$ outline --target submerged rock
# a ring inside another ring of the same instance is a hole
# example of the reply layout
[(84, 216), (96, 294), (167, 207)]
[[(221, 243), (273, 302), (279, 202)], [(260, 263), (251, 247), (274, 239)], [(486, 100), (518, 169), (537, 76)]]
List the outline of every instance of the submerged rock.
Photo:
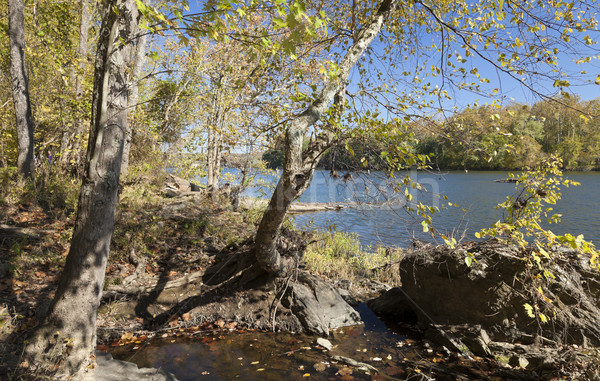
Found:
[(84, 381), (112, 381), (116, 380), (125, 381), (177, 381), (177, 378), (172, 374), (163, 370), (152, 368), (140, 368), (134, 363), (113, 359), (112, 354), (101, 352), (96, 352), (96, 367), (86, 375)]
[(324, 338), (319, 337), (318, 339), (317, 337), (316, 343), (327, 350), (330, 351), (333, 347), (332, 343), (328, 340)]

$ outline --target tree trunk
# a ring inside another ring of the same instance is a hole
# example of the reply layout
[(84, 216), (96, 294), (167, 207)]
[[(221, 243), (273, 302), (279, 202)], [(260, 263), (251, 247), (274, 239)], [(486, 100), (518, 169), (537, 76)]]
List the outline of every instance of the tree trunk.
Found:
[(209, 117), (208, 128), (207, 157), (207, 190), (212, 199), (215, 201), (219, 185), (218, 185), (220, 174), (221, 138), (224, 116), (222, 101), (223, 91), (223, 77), (220, 73), (215, 83), (216, 88), (213, 97), (213, 106), (211, 114)]
[[(138, 10), (135, 0), (110, 0), (105, 2), (96, 56), (90, 133), (75, 226), (68, 256), (57, 290), (44, 324), (37, 329), (27, 351), (43, 364), (58, 360), (45, 357), (52, 349), (59, 349), (57, 353), (69, 353), (61, 364), (61, 371), (78, 377), (86, 370), (96, 343), (96, 317), (102, 291), (106, 266), (114, 223), (114, 214), (117, 198), (125, 128), (127, 122), (128, 70), (132, 43), (119, 44), (118, 41), (132, 41), (133, 32), (138, 19)], [(65, 342), (70, 342), (70, 351), (64, 349)]]
[(9, 0), (9, 33), (10, 55), (10, 68), (12, 84), (12, 90), (17, 132), (17, 147), (18, 153), (17, 164), (19, 176), (33, 181), (35, 173), (34, 150), (34, 123), (29, 94), (29, 87), (26, 67), (25, 50), (25, 43), (24, 0)]
[(307, 129), (316, 123), (327, 110), (331, 102), (335, 101), (337, 107), (341, 107), (349, 75), (352, 69), (382, 28), (384, 23), (389, 16), (398, 6), (398, 0), (383, 0), (375, 13), (358, 33), (353, 43), (339, 65), (338, 77), (330, 78), (319, 95), (312, 105), (292, 121), (286, 131), (285, 144), (285, 160), (283, 172), (261, 221), (257, 233), (255, 243), (255, 255), (258, 262), (263, 269), (275, 275), (283, 275), (291, 268), (292, 262), (286, 262), (276, 249), (276, 239), (290, 205), (296, 199), (307, 189), (311, 181), (318, 162), (317, 158), (326, 148), (327, 144), (317, 143), (308, 149), (303, 158), (303, 139)]
[[(134, 115), (139, 101), (139, 82), (141, 79), (141, 73), (146, 61), (146, 50), (148, 43), (149, 35), (147, 31), (143, 31), (137, 30), (138, 35), (134, 59), (133, 57), (132, 80), (128, 104), (130, 115)], [(128, 175), (129, 161), (129, 157), (131, 149), (132, 131), (136, 120), (132, 118), (132, 125), (128, 124), (126, 129), (121, 172), (123, 178)]]
[(89, 31), (91, 19), (89, 5), (89, 0), (80, 0), (81, 11), (78, 48), (76, 53), (77, 65), (73, 67), (70, 77), (70, 82), (74, 84), (73, 89), (76, 107), (74, 111), (73, 130), (69, 131), (63, 131), (60, 153), (60, 161), (62, 165), (66, 167), (71, 159), (75, 159), (75, 163), (79, 164), (81, 155), (79, 152), (81, 137), (84, 131), (84, 125), (81, 119), (80, 104), (83, 97), (83, 79), (85, 71), (88, 53), (88, 43)]

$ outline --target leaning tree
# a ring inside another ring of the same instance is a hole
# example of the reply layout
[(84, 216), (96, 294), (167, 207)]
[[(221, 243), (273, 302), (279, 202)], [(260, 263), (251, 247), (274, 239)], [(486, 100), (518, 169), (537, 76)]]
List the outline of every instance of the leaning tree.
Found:
[[(382, 139), (398, 136), (393, 130), (419, 119), (433, 120), (432, 116), (454, 111), (454, 91), (469, 91), (496, 102), (503, 99), (501, 83), (493, 84), (482, 69), (486, 67), (494, 73), (502, 73), (504, 81), (521, 86), (539, 97), (552, 100), (551, 93), (567, 93), (570, 86), (576, 79), (589, 84), (595, 77), (577, 75), (585, 72), (584, 67), (574, 73), (563, 68), (565, 62), (575, 59), (584, 66), (597, 56), (596, 42), (589, 34), (597, 28), (597, 4), (593, 1), (557, 2), (542, 4), (536, 1), (438, 1), (420, 0), (401, 2), (394, 0), (384, 0), (377, 2), (334, 1), (326, 11), (331, 17), (329, 26), (334, 33), (326, 37), (335, 58), (323, 63), (329, 70), (321, 88), (307, 108), (285, 125), (285, 160), (282, 174), (258, 228), (254, 251), (257, 261), (264, 270), (275, 275), (286, 274), (293, 266), (294, 260), (284, 257), (277, 250), (276, 241), (288, 208), (309, 186), (320, 157), (344, 131), (355, 126), (370, 129)], [(396, 152), (386, 152), (392, 170), (417, 163), (423, 159), (412, 154), (399, 144), (391, 144), (396, 146)], [(382, 123), (381, 117), (396, 118), (394, 123)], [(312, 138), (309, 146), (303, 149), (303, 142), (310, 134)], [(323, 9), (328, 6), (316, 1), (315, 10)], [(594, 80), (600, 85), (600, 76)]]
[(117, 195), (126, 127), (130, 74), (128, 68), (131, 58), (132, 43), (139, 18), (138, 8), (135, 0), (110, 0), (105, 2), (102, 12), (102, 24), (99, 32), (96, 56), (91, 121), (87, 153), (74, 230), (68, 255), (56, 292), (44, 321), (36, 330), (27, 347), (28, 354), (38, 366), (54, 365), (59, 359), (61, 372), (75, 378), (80, 377), (92, 361), (92, 356), (96, 343), (96, 318), (104, 283), (105, 272), (114, 224), (114, 214), (118, 199)]

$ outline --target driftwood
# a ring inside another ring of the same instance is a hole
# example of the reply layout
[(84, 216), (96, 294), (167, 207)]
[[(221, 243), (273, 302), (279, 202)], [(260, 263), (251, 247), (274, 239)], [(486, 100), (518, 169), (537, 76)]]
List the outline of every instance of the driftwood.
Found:
[[(324, 211), (339, 211), (349, 207), (354, 204), (346, 203), (329, 203), (295, 202), (290, 205), (288, 212), (294, 214), (315, 212)], [(267, 199), (251, 198), (245, 198), (240, 201), (240, 207), (244, 209), (263, 208), (267, 206)]]

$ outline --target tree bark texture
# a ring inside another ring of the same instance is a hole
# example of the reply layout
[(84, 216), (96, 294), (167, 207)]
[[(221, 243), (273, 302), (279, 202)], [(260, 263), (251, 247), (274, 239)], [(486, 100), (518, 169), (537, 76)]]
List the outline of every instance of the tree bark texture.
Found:
[(325, 84), (318, 98), (303, 112), (291, 121), (286, 131), (285, 142), (285, 160), (283, 172), (261, 221), (257, 233), (255, 243), (255, 256), (261, 267), (270, 273), (277, 275), (282, 275), (289, 270), (291, 264), (285, 262), (276, 249), (276, 239), (290, 205), (296, 199), (307, 189), (311, 181), (318, 161), (316, 159), (326, 147), (321, 144), (312, 145), (303, 155), (303, 139), (307, 129), (320, 120), (322, 115), (327, 111), (331, 102), (342, 103), (350, 72), (373, 40), (381, 30), (386, 20), (398, 7), (399, 0), (383, 0), (378, 9), (365, 24), (358, 33), (352, 45), (340, 62), (337, 77), (330, 78)]
[(29, 94), (29, 88), (28, 77), (26, 68), (25, 43), (24, 0), (9, 0), (9, 33), (10, 55), (10, 67), (12, 86), (12, 91), (17, 132), (17, 147), (18, 153), (17, 162), (18, 174), (23, 178), (34, 180), (35, 172), (34, 149), (34, 123), (33, 116)]
[(90, 133), (75, 226), (70, 248), (57, 290), (44, 324), (38, 329), (27, 352), (34, 355), (47, 351), (53, 346), (61, 346), (66, 339), (72, 343), (71, 353), (64, 359), (62, 371), (78, 376), (86, 369), (96, 342), (96, 317), (104, 282), (105, 271), (114, 224), (114, 217), (127, 118), (127, 105), (129, 86), (129, 66), (132, 46), (131, 42), (138, 19), (138, 10), (135, 0), (110, 0), (105, 2), (96, 56)]

